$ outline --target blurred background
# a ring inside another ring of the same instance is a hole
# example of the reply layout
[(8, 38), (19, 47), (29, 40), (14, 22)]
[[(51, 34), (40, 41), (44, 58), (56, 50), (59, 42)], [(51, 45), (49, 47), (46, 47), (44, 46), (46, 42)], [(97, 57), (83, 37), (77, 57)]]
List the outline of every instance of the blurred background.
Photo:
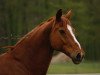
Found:
[[(0, 47), (9, 45), (13, 45), (22, 37), (28, 32), (38, 25), (40, 23), (55, 15), (57, 10), (61, 8), (62, 10), (63, 8), (63, 13), (65, 13), (69, 10), (72, 9), (73, 14), (72, 19), (72, 24), (75, 29), (77, 38), (81, 44), (86, 53), (84, 61), (79, 65), (74, 65), (70, 59), (70, 58), (64, 56), (64, 54), (59, 54), (59, 52), (56, 52), (53, 54), (57, 56), (54, 56), (51, 64), (49, 68), (48, 73), (87, 73), (100, 73), (100, 0), (0, 0)], [(6, 51), (5, 49), (0, 48), (0, 53), (2, 53)], [(62, 60), (60, 59), (65, 58), (67, 59)]]

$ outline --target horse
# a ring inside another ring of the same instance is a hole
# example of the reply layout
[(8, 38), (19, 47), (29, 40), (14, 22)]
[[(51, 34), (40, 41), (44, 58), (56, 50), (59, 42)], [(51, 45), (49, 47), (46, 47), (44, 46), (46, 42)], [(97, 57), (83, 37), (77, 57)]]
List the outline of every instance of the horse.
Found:
[(11, 49), (9, 50), (5, 53), (1, 55), (0, 56), (0, 75), (46, 75), (50, 62), (51, 61), (54, 50), (56, 50), (62, 52), (71, 58), (74, 64), (78, 64), (81, 63), (81, 62), (84, 57), (85, 52), (84, 51), (80, 44), (77, 40), (74, 34), (74, 28), (73, 28), (71, 23), (70, 20), (72, 12), (71, 10), (67, 12), (67, 13), (63, 15), (62, 13), (62, 9), (59, 9), (56, 14), (56, 15), (52, 17), (44, 22), (35, 27), (33, 30), (29, 32), (22, 38), (13, 46), (8, 46), (7, 48)]

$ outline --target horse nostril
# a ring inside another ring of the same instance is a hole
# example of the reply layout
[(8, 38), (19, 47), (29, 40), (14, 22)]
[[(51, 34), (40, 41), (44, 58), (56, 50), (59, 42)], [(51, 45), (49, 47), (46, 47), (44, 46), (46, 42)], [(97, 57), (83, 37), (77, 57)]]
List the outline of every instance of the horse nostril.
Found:
[(81, 54), (79, 52), (76, 57), (77, 60), (81, 60)]

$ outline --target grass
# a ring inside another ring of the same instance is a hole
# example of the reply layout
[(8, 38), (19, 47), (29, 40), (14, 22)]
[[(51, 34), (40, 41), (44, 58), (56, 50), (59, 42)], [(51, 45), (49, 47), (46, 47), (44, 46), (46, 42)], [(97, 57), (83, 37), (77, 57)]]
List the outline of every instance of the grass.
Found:
[(70, 62), (66, 63), (61, 63), (51, 64), (48, 70), (48, 74), (71, 74), (76, 73), (74, 74), (83, 73), (100, 73), (100, 62), (84, 62), (80, 63), (82, 64), (76, 65), (72, 63), (68, 63)]

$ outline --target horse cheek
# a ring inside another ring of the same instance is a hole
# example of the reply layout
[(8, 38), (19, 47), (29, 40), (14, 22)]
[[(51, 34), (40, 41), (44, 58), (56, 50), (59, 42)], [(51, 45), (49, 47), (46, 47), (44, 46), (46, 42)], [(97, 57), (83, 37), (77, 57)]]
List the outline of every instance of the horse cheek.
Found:
[(62, 42), (60, 38), (60, 37), (55, 34), (56, 35), (51, 35), (51, 40), (50, 38), (51, 42), (51, 46), (53, 47), (53, 49), (60, 51), (62, 48), (63, 43)]

